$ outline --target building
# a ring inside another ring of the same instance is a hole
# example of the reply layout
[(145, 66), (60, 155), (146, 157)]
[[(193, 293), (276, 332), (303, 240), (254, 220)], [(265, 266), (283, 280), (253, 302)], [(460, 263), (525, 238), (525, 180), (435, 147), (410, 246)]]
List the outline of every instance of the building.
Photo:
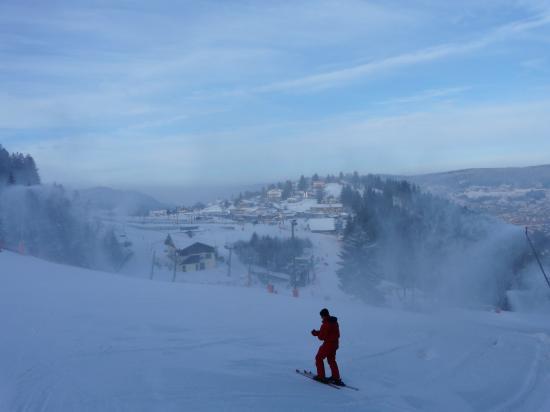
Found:
[(199, 214), (203, 216), (216, 217), (223, 217), (228, 215), (228, 211), (225, 210), (221, 205), (217, 204), (212, 204), (200, 210)]
[(293, 197), (297, 199), (298, 200), (302, 200), (308, 198), (308, 193), (307, 191), (297, 190), (295, 191), (294, 192)]
[(308, 220), (307, 225), (308, 228), (311, 232), (316, 233), (335, 234), (337, 230), (336, 225), (336, 219), (332, 218), (313, 218)]
[(166, 209), (162, 210), (153, 210), (149, 211), (149, 217), (166, 217), (168, 214)]
[(195, 242), (185, 247), (183, 247), (176, 242), (176, 244), (169, 235), (168, 236), (165, 242), (167, 255), (173, 265), (174, 258), (176, 258), (177, 264), (177, 270), (180, 270), (184, 272), (191, 272), (215, 268), (217, 261), (217, 253), (215, 247), (199, 242)]
[(312, 205), (309, 210), (313, 213), (324, 214), (341, 214), (343, 211), (343, 205), (340, 203), (325, 203), (321, 204), (318, 204)]
[(282, 196), (282, 190), (280, 189), (272, 189), (267, 192), (267, 197), (268, 199), (273, 201), (277, 201), (281, 200)]

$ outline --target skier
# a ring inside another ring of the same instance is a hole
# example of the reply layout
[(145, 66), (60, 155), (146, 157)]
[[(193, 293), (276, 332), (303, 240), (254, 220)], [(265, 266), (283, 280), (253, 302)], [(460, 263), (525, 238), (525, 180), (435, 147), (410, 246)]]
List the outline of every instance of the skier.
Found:
[[(338, 322), (336, 317), (330, 315), (328, 309), (324, 308), (320, 311), (320, 315), (322, 318), (322, 324), (320, 330), (312, 330), (311, 334), (323, 342), (319, 349), (315, 359), (316, 362), (317, 374), (314, 378), (316, 380), (323, 383), (332, 383), (341, 386), (345, 386), (340, 377), (338, 366), (336, 362), (336, 352), (339, 346), (339, 339), (340, 335)], [(326, 378), (325, 373), (324, 360), (326, 357), (332, 373), (332, 378)]]

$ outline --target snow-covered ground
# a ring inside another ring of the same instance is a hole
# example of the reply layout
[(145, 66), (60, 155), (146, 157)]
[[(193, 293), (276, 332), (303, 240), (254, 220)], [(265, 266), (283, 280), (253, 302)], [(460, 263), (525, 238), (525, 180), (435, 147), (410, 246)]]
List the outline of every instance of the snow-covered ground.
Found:
[[(229, 250), (225, 248), (240, 240), (249, 241), (253, 233), (288, 239), (291, 235), (291, 222), (287, 221), (278, 225), (244, 223), (201, 223), (190, 225), (166, 225), (159, 227), (154, 224), (135, 225), (129, 224), (119, 224), (118, 232), (124, 234), (126, 239), (132, 242), (133, 256), (121, 270), (121, 273), (129, 276), (147, 278), (151, 277), (153, 251), (158, 260), (168, 262), (165, 258), (164, 243), (168, 233), (177, 244), (184, 243), (202, 242), (215, 247), (227, 263), (229, 259)], [(294, 228), (297, 237), (310, 239), (313, 246), (311, 251), (315, 258), (315, 273), (316, 281), (301, 292), (327, 299), (342, 299), (346, 297), (339, 289), (335, 273), (341, 244), (334, 235), (311, 233), (307, 228), (307, 219), (298, 219), (299, 224)], [(234, 253), (231, 262), (231, 277), (227, 276), (228, 268), (226, 263), (220, 263), (216, 269), (197, 272), (177, 272), (175, 281), (207, 284), (221, 284), (239, 286), (248, 283), (246, 266), (242, 264)], [(163, 281), (170, 281), (173, 277), (171, 267), (153, 267), (153, 279)], [(180, 226), (195, 226), (199, 228), (191, 239), (185, 232), (180, 230)], [(277, 285), (281, 293), (292, 294), (289, 285)]]
[[(4, 251), (0, 253), (0, 411), (132, 411), (269, 410), (304, 411), (549, 411), (550, 407), (550, 329), (547, 318), (521, 314), (446, 310), (423, 314), (376, 308), (339, 299), (327, 301), (318, 296), (303, 296), (297, 299), (283, 294), (267, 294), (264, 289), (150, 281), (144, 278), (113, 275), (54, 264)], [(318, 310), (327, 305), (340, 320), (342, 336), (338, 357), (344, 380), (361, 388), (359, 392), (332, 389), (306, 379), (294, 373), (296, 367), (313, 369), (313, 359), (318, 343), (308, 332), (319, 325)]]

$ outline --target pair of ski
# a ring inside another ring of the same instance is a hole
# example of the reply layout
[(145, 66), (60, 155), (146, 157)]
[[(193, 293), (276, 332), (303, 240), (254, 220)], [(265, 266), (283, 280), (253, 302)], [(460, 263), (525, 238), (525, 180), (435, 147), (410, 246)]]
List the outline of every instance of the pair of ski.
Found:
[(347, 388), (352, 390), (359, 391), (359, 388), (358, 388), (344, 384), (344, 386), (340, 386), (330, 382), (323, 382), (317, 381), (314, 379), (315, 375), (310, 371), (296, 369), (296, 373), (297, 373), (310, 379), (320, 383), (331, 387), (336, 389)]

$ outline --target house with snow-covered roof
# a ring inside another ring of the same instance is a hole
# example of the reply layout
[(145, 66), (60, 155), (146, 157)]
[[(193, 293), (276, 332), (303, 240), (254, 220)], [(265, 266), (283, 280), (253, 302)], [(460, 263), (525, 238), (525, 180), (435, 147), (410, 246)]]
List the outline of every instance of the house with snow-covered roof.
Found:
[(228, 213), (221, 205), (217, 204), (211, 204), (206, 207), (200, 211), (200, 214), (204, 216), (218, 217), (222, 217), (227, 215)]
[(281, 200), (282, 196), (282, 190), (280, 189), (272, 189), (267, 191), (267, 197), (269, 200), (276, 201)]
[(320, 180), (317, 180), (312, 182), (312, 188), (315, 190), (320, 190), (324, 189), (326, 185), (324, 181)]
[(217, 251), (214, 247), (201, 242), (196, 242), (182, 241), (179, 239), (173, 240), (169, 235), (165, 242), (166, 248), (165, 252), (172, 263), (176, 260), (176, 269), (185, 272), (191, 272), (215, 268), (217, 261)]

